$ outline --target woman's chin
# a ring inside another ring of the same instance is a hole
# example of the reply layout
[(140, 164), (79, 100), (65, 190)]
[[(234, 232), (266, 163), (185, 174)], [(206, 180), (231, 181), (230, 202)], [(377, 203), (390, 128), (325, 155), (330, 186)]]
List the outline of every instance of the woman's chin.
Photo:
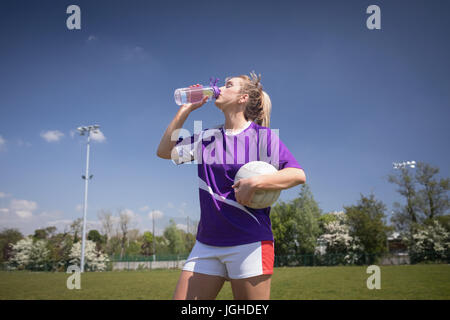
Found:
[(222, 109), (222, 105), (221, 105), (219, 101), (219, 104), (216, 100), (214, 103), (218, 109), (219, 108), (221, 111)]

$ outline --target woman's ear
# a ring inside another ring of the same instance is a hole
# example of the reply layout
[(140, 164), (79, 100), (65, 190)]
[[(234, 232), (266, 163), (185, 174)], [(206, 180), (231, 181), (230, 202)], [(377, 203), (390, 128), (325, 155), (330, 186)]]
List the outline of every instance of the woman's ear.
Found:
[(248, 102), (249, 96), (248, 94), (243, 94), (239, 100), (239, 104), (240, 103), (246, 104)]

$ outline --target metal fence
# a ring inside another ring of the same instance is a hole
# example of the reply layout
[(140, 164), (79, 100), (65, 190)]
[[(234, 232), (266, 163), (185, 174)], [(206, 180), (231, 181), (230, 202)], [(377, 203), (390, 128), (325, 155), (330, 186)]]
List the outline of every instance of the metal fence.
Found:
[[(422, 263), (450, 263), (450, 255), (437, 255), (436, 252), (418, 256), (411, 253), (392, 253), (379, 255), (366, 253), (354, 254), (329, 253), (327, 254), (278, 255), (275, 256), (274, 263), (275, 267), (323, 266), (367, 265), (400, 265)], [(173, 269), (178, 269), (182, 268), (189, 254), (188, 252), (183, 254), (164, 254), (153, 256), (133, 255), (135, 256), (110, 256), (106, 271), (131, 270)], [(37, 271), (59, 271), (64, 272), (71, 263), (53, 262), (46, 262), (44, 265), (28, 266), (24, 270)], [(0, 270), (8, 270), (6, 263), (0, 263)], [(88, 267), (84, 269), (88, 272)]]
[(169, 269), (178, 269), (182, 268), (189, 254), (185, 253), (186, 254), (170, 254), (151, 256), (144, 256), (140, 255), (132, 256), (111, 256), (108, 265), (108, 270), (112, 271), (125, 270)]

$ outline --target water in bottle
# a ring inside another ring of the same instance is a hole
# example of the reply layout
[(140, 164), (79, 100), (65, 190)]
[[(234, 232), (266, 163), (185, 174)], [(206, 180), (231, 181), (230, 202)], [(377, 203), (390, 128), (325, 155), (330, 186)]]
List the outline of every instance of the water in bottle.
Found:
[(175, 90), (174, 95), (175, 101), (177, 105), (181, 105), (189, 103), (197, 103), (201, 101), (206, 96), (217, 98), (220, 94), (220, 90), (216, 84), (219, 79), (217, 79), (213, 82), (211, 77), (209, 86), (203, 86), (201, 85), (197, 87), (185, 88), (180, 88)]

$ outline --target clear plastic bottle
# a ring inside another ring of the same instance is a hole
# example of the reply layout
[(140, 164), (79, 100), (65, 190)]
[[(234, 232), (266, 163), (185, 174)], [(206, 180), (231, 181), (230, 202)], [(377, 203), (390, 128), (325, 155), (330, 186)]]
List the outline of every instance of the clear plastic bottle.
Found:
[(220, 89), (215, 85), (219, 79), (217, 79), (213, 82), (211, 77), (209, 86), (203, 86), (201, 85), (197, 87), (185, 88), (180, 88), (175, 90), (174, 95), (175, 101), (177, 105), (181, 105), (189, 103), (196, 103), (202, 101), (204, 96), (214, 97), (216, 100), (220, 93)]

